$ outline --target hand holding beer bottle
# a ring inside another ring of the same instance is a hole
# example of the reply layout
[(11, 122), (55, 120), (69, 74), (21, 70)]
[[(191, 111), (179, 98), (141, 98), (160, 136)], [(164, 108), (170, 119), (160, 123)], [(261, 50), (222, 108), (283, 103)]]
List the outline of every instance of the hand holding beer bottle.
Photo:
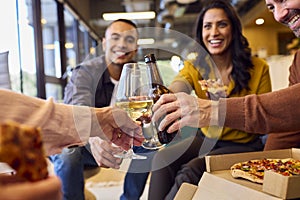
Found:
[[(168, 88), (164, 86), (163, 81), (159, 72), (154, 54), (149, 54), (144, 57), (145, 61), (145, 63), (149, 66), (152, 82), (152, 88), (150, 91), (151, 94), (148, 96), (152, 96), (152, 98), (155, 105), (156, 101), (164, 94), (172, 93)], [(171, 142), (177, 134), (178, 131), (173, 132), (168, 134), (167, 130), (169, 126), (167, 126), (165, 130), (159, 131), (158, 130), (158, 126), (160, 122), (162, 119), (155, 123), (155, 124), (157, 132), (157, 136), (161, 144), (166, 144)]]

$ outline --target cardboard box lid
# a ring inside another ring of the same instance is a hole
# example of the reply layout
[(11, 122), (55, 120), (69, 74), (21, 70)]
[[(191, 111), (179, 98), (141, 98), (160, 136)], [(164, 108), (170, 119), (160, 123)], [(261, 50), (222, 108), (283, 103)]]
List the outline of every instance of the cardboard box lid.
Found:
[(266, 171), (264, 175), (264, 181), (262, 190), (267, 193), (280, 197), (284, 199), (292, 199), (299, 198), (300, 196), (300, 189), (299, 191), (300, 183), (300, 177), (298, 176), (291, 176), (293, 177), (284, 176), (280, 174), (274, 172), (268, 171)]
[(196, 191), (198, 187), (195, 185), (194, 185), (187, 183), (183, 183), (180, 187), (175, 197), (174, 196), (174, 200), (191, 200), (193, 198), (194, 194)]
[(299, 188), (300, 182), (300, 176), (286, 177), (277, 173), (271, 172), (266, 172), (263, 185), (257, 184), (246, 180), (240, 179), (234, 179), (231, 175), (229, 170), (232, 165), (236, 163), (250, 160), (255, 159), (272, 158), (276, 159), (277, 158), (282, 159), (289, 158), (300, 159), (300, 149), (292, 148), (294, 149), (289, 149), (269, 151), (256, 152), (246, 153), (230, 154), (210, 156), (206, 156), (207, 171), (217, 176), (237, 185), (245, 186), (251, 189), (257, 190), (259, 192), (265, 192), (276, 196), (282, 199), (299, 198), (300, 196), (300, 192)]
[(263, 200), (279, 200), (281, 199), (263, 192), (261, 190), (234, 182), (228, 177), (230, 179), (225, 179), (226, 175), (220, 177), (220, 174), (210, 173), (205, 172), (202, 177), (198, 185), (198, 188), (194, 195), (193, 200), (205, 199), (206, 200)]

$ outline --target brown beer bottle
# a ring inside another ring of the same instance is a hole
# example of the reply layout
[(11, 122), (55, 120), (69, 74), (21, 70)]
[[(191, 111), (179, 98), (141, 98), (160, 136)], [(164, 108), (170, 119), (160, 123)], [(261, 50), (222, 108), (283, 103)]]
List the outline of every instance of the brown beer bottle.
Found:
[[(164, 86), (163, 81), (160, 74), (159, 70), (157, 66), (156, 59), (154, 54), (149, 54), (144, 57), (145, 64), (146, 63), (149, 67), (152, 80), (152, 89), (150, 92), (151, 95), (153, 99), (153, 102), (156, 103), (162, 94), (172, 93), (168, 88)], [(169, 126), (167, 126), (165, 130), (161, 131), (158, 131), (158, 138), (161, 144), (166, 144), (172, 141), (175, 136), (177, 135), (177, 131), (171, 133), (167, 133), (166, 129), (167, 130)], [(162, 119), (155, 124), (156, 128), (157, 127)]]

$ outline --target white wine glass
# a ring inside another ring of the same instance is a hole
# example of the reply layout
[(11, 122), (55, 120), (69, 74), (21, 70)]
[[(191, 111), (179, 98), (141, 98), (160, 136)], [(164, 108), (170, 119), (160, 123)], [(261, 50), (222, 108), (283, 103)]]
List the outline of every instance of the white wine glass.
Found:
[[(153, 99), (149, 96), (149, 92), (151, 87), (151, 78), (147, 69), (147, 65), (140, 63), (126, 63), (123, 67), (116, 96), (116, 107), (120, 108), (126, 111), (132, 120), (141, 122), (142, 127), (144, 127), (146, 122), (151, 121), (151, 117), (152, 113), (151, 109), (153, 104)], [(114, 156), (125, 159), (145, 159), (148, 157), (141, 155), (135, 154), (132, 149), (133, 141), (132, 141), (130, 149)]]

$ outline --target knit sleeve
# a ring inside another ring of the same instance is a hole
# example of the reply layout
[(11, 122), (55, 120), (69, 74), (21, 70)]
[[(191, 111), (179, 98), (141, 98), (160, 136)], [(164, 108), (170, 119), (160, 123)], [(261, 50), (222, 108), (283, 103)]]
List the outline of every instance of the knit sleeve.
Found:
[(300, 124), (298, 120), (300, 116), (300, 108), (298, 105), (300, 101), (300, 95), (298, 95), (300, 91), (300, 83), (285, 89), (273, 92), (260, 95), (250, 95), (243, 97), (231, 98), (225, 99), (221, 99), (219, 103), (219, 110), (218, 115), (220, 120), (223, 119), (225, 120), (224, 125), (232, 128), (254, 133), (261, 133), (263, 134), (273, 132), (293, 131), (300, 130)]
[(42, 136), (45, 148), (48, 155), (60, 152), (62, 148), (72, 145), (84, 145), (87, 141), (90, 134), (92, 115), (89, 107), (79, 106), (74, 106), (54, 103), (53, 99), (44, 100), (19, 94), (8, 90), (4, 90), (0, 89), (0, 103), (1, 107), (0, 118), (0, 122), (11, 120), (20, 123), (41, 128), (42, 132)]

